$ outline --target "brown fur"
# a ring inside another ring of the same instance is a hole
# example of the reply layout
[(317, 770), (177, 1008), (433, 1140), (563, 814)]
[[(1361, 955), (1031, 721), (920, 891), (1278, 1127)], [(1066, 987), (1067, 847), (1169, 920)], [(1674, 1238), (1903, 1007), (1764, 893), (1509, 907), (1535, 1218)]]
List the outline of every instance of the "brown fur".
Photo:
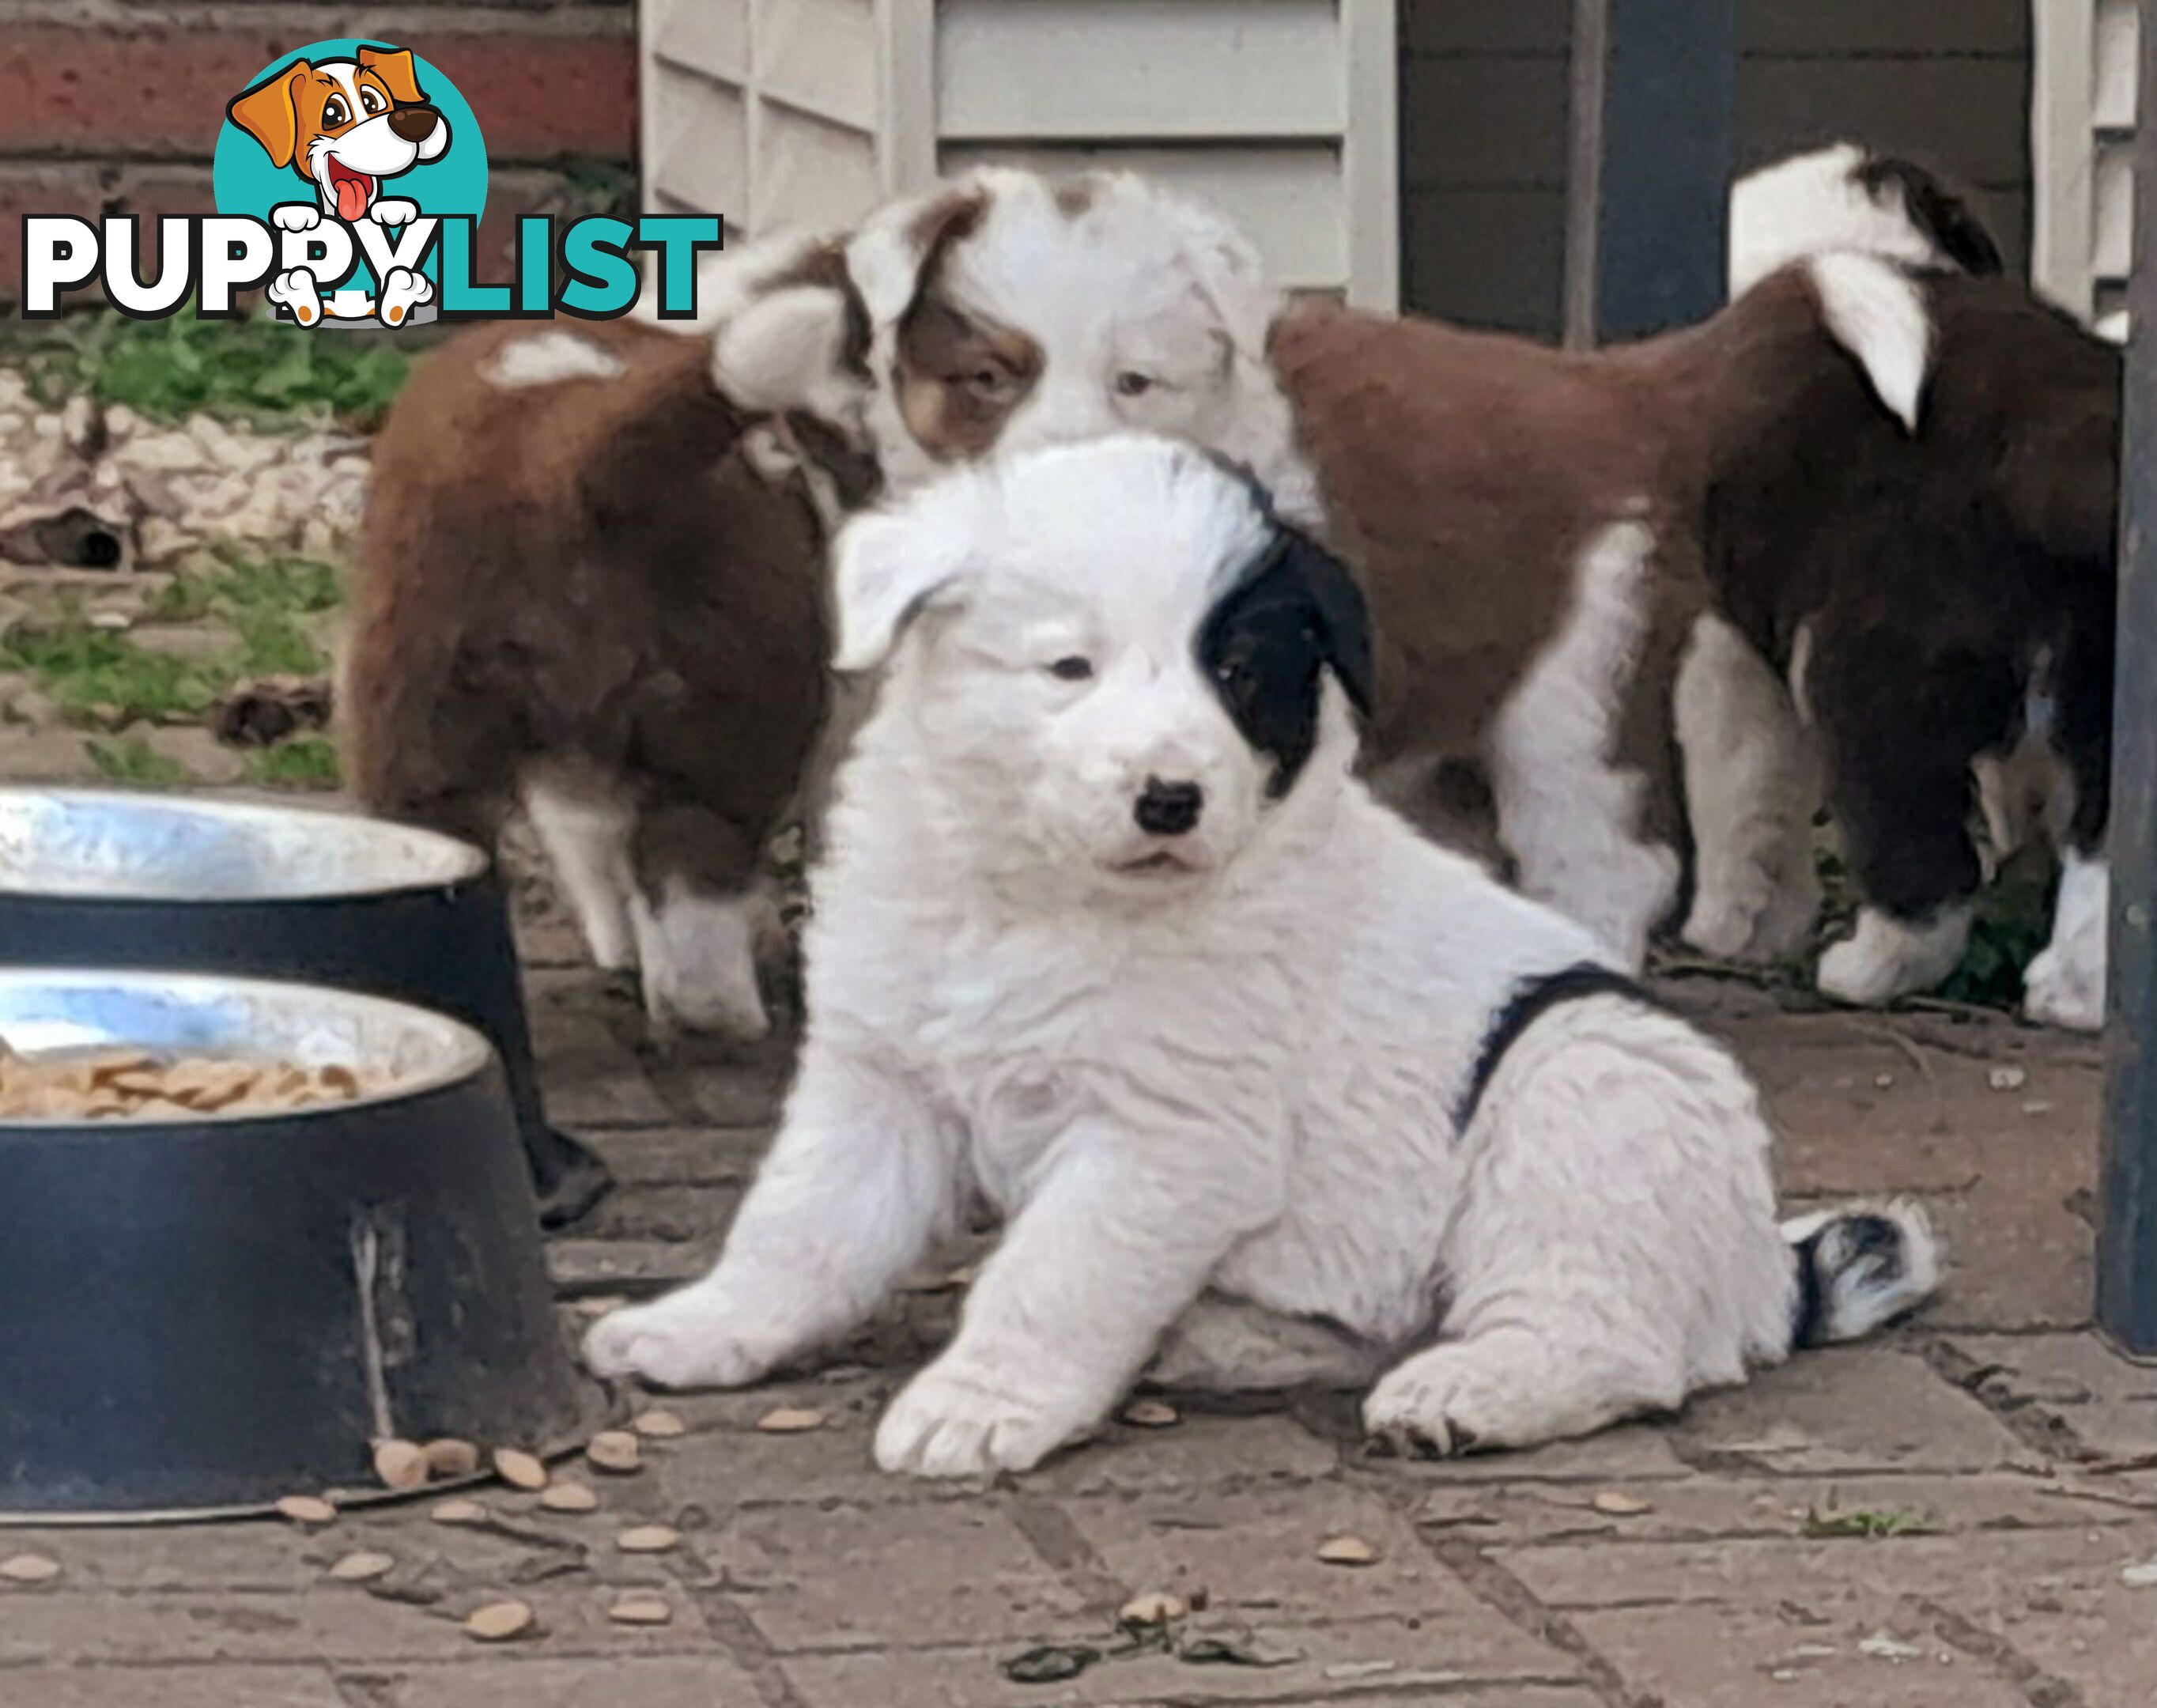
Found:
[(372, 809), (491, 843), (529, 765), (566, 764), (623, 788), (639, 808), (633, 855), (647, 887), (677, 874), (707, 886), (738, 889), (754, 871), (765, 838), (789, 801), (826, 708), (820, 528), (800, 481), (771, 485), (743, 456), (746, 418), (711, 385), (706, 341), (619, 322), (576, 329), (627, 365), (624, 375), (503, 391), (481, 375), (502, 348), (534, 334), (520, 324), (492, 326), (454, 340), (430, 358), (401, 396), (376, 444), (373, 491), (358, 558), (344, 705), (353, 782)]
[(913, 436), (940, 461), (979, 458), (991, 450), (1008, 418), (1028, 396), (1045, 367), (1044, 354), (1034, 340), (1017, 331), (985, 323), (952, 304), (943, 290), (942, 269), (951, 249), (977, 230), (984, 209), (979, 195), (954, 195), (929, 204), (909, 233), (924, 251), (916, 294), (898, 324), (893, 380), (902, 417)]

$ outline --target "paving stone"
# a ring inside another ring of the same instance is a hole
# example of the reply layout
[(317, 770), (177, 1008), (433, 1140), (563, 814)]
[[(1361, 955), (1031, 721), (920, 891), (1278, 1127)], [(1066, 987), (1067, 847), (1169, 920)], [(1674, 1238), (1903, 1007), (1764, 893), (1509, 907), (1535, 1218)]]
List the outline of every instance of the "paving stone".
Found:
[(574, 1235), (548, 1240), (544, 1251), (549, 1277), (559, 1293), (645, 1294), (678, 1286), (708, 1272), (720, 1253), (723, 1237), (717, 1232), (688, 1242), (652, 1240), (620, 1241)]
[[(1763, 1704), (1805, 1708), (2027, 1708), (2026, 1699), (2010, 1684), (1938, 1641), (1918, 1619), (1883, 1597), (1846, 1599), (1829, 1610), (1800, 1620), (1751, 1606), (1651, 1608), (1573, 1615), (1573, 1623), (1618, 1672), (1634, 1700), (1665, 1703), (1668, 1708), (1756, 1708)], [(1865, 1653), (1859, 1644), (1882, 1638), (1918, 1654), (1891, 1659)]]
[(2157, 1401), (2157, 1367), (2124, 1358), (2093, 1331), (2059, 1334), (2012, 1335), (1956, 1334), (1949, 1337), (1951, 1346), (1977, 1366), (1996, 1368), (2015, 1392), (2045, 1402), (2069, 1404), (2113, 1401)]
[(667, 1186), (745, 1187), (770, 1139), (772, 1129), (766, 1124), (741, 1128), (673, 1125), (654, 1128), (596, 1130), (588, 1141), (603, 1155), (621, 1187)]
[[(1578, 1669), (1568, 1658), (1520, 1638), (1498, 1613), (1483, 1611), (1489, 1633), (1387, 1618), (1311, 1627), (1272, 1620), (1249, 1625), (1201, 1615), (1188, 1628), (1192, 1637), (1218, 1636), (1287, 1664), (1264, 1667), (1189, 1664), (1158, 1654), (1105, 1660), (1068, 1683), (1027, 1690), (1007, 1680), (1001, 1667), (1022, 1649), (984, 1647), (894, 1654), (787, 1658), (782, 1669), (806, 1708), (1012, 1708), (1014, 1702), (1043, 1702), (1082, 1708), (1154, 1708), (1163, 1703), (1323, 1702), (1444, 1703), (1449, 1708), (1586, 1708), (1597, 1699), (1578, 1684)], [(1105, 1650), (1118, 1647), (1115, 1635), (1096, 1632), (1088, 1641)]]
[(1681, 1458), (1734, 1455), (1792, 1475), (1871, 1470), (1976, 1470), (2010, 1466), (2028, 1459), (2028, 1449), (1975, 1399), (1936, 1374), (1916, 1352), (1876, 1343), (1803, 1353), (1742, 1387), (1697, 1398), (1672, 1428), (1672, 1445)]
[(327, 1665), (122, 1667), (119, 1666), (33, 1666), (0, 1674), (0, 1700), (24, 1708), (350, 1708)]
[(1389, 1480), (1439, 1485), (1548, 1481), (1600, 1484), (1634, 1480), (1661, 1480), (1691, 1475), (1691, 1469), (1671, 1448), (1667, 1428), (1649, 1424), (1620, 1426), (1581, 1439), (1556, 1442), (1527, 1451), (1472, 1454), (1444, 1461), (1370, 1458), (1361, 1461), (1367, 1474)]
[(1186, 1409), (1177, 1424), (1164, 1429), (1112, 1425), (1101, 1438), (1057, 1458), (1024, 1480), (1028, 1491), (1058, 1495), (1089, 1495), (1309, 1481), (1331, 1474), (1340, 1464), (1340, 1453), (1284, 1415), (1215, 1416)]
[[(1165, 1592), (1205, 1603), (1225, 1616), (1295, 1624), (1383, 1616), (1417, 1619), (1435, 1652), (1447, 1655), (1449, 1666), (1473, 1673), (1564, 1671), (1549, 1650), (1490, 1612), (1422, 1544), (1411, 1525), (1376, 1494), (1335, 1483), (1211, 1498), (1151, 1499), (1140, 1502), (1072, 1501), (1063, 1510), (1113, 1579), (1133, 1592)], [(1328, 1565), (1317, 1557), (1321, 1542), (1346, 1534), (1375, 1546), (1381, 1557), (1371, 1566), (1352, 1568)]]
[(774, 1648), (783, 1652), (883, 1646), (895, 1648), (1048, 1639), (1093, 1628), (1083, 1597), (1040, 1558), (1000, 1504), (980, 1498), (921, 1505), (825, 1511), (806, 1507), (769, 1508), (743, 1513), (700, 1552), (713, 1568), (744, 1588), (740, 1603)]
[(0, 1556), (26, 1552), (50, 1556), (64, 1567), (63, 1589), (102, 1587), (116, 1591), (221, 1589), (260, 1592), (298, 1591), (316, 1582), (330, 1562), (353, 1547), (344, 1525), (313, 1536), (283, 1524), (255, 1523), (241, 1525), (187, 1525), (121, 1529), (94, 1527), (0, 1530)]
[(2085, 1479), (2098, 1493), (2075, 1494), (2059, 1479), (2005, 1473), (1920, 1477), (1866, 1475), (1791, 1479), (1696, 1477), (1674, 1483), (1612, 1485), (1650, 1504), (1645, 1512), (1619, 1516), (1596, 1510), (1593, 1488), (1535, 1484), (1499, 1484), (1432, 1490), (1413, 1515), (1428, 1535), (1464, 1538), (1479, 1546), (1605, 1539), (1614, 1545), (1660, 1541), (1805, 1537), (1809, 1514), (1898, 1513), (1922, 1515), (1925, 1528), (1943, 1534), (1967, 1534), (2000, 1529), (2077, 1529), (2134, 1526), (2157, 1515), (2157, 1494), (2147, 1512), (2118, 1502), (2137, 1494)]
[[(758, 1700), (754, 1684), (734, 1660), (716, 1648), (693, 1654), (567, 1662), (546, 1659), (543, 1639), (540, 1643), (468, 1659), (464, 1663), (400, 1669), (390, 1685), (394, 1708), (744, 1708)], [(682, 1620), (696, 1623), (684, 1597)], [(253, 1708), (253, 1704), (236, 1703), (229, 1708)]]

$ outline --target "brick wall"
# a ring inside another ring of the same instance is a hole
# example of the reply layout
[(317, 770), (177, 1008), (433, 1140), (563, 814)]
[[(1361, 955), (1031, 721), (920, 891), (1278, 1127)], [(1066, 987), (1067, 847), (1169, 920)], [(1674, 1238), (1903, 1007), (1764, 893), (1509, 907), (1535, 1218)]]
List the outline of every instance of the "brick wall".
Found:
[(210, 162), (224, 106), (269, 62), (307, 41), (360, 34), (409, 49), (440, 68), (470, 103), (486, 136), (492, 176), (481, 235), (487, 269), (496, 270), (520, 214), (635, 210), (636, 68), (633, 0), (497, 0), (497, 3), (412, 3), (368, 7), (275, 0), (12, 0), (0, 13), (0, 298), (12, 298), (20, 282), (20, 218), (28, 213), (164, 214), (212, 213)]

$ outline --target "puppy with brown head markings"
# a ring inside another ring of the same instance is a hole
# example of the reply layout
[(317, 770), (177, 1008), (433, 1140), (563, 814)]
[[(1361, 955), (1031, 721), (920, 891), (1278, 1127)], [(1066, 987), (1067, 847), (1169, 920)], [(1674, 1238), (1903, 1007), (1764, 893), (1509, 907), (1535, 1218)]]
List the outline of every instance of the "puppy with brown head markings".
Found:
[(507, 813), (524, 804), (601, 965), (638, 970), (654, 1021), (759, 1037), (769, 1026), (753, 954), (770, 909), (759, 882), (764, 846), (793, 798), (826, 709), (819, 501), (842, 505), (866, 496), (874, 472), (856, 453), (857, 420), (815, 416), (770, 394), (773, 371), (858, 368), (858, 306), (823, 244), (803, 241), (741, 257), (737, 301), (708, 339), (623, 321), (538, 329), (512, 323), (482, 328), (444, 346), (415, 374), (380, 435), (353, 597), (353, 622), (342, 698), (354, 786), (371, 809), (492, 844)]

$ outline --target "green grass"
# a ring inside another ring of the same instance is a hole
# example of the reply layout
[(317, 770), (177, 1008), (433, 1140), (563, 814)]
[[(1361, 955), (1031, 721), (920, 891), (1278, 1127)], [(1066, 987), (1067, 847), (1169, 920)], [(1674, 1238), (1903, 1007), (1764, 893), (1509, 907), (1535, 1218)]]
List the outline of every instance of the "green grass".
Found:
[(246, 763), (249, 780), (260, 787), (300, 790), (333, 790), (339, 785), (340, 774), (334, 743), (325, 736), (312, 734), (293, 738), (274, 747), (249, 754)]
[(335, 417), (365, 426), (378, 421), (406, 378), (411, 358), (404, 350), (372, 335), (308, 332), (266, 319), (202, 322), (186, 311), (162, 321), (137, 321), (110, 309), (86, 309), (52, 322), (17, 323), (0, 342), (0, 361), (23, 367), (39, 394), (52, 402), (85, 391), (109, 404), (123, 404), (154, 420), (171, 422), (199, 411), (264, 425)]
[(134, 723), (173, 723), (198, 718), (215, 703), (220, 688), (214, 674), (199, 664), (143, 647), (126, 635), (91, 627), (78, 605), (70, 605), (54, 622), (18, 624), (0, 643), (0, 665), (28, 673), (51, 696), (67, 722), (117, 730)]
[(190, 774), (182, 764), (153, 749), (140, 736), (113, 740), (89, 739), (85, 749), (92, 764), (105, 779), (124, 785), (147, 788), (172, 788), (191, 781)]

